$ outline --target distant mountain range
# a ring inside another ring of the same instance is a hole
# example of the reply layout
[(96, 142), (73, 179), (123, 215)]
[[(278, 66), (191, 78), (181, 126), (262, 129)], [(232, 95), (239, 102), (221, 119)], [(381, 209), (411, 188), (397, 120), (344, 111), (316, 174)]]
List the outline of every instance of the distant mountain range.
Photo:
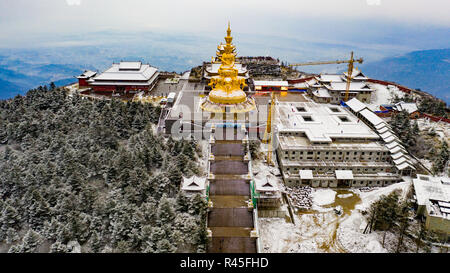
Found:
[[(0, 49), (0, 99), (10, 98), (18, 94), (23, 94), (30, 89), (53, 82), (57, 85), (64, 85), (76, 81), (75, 77), (87, 69), (103, 71), (113, 62), (124, 60), (140, 60), (148, 62), (162, 70), (181, 72), (199, 64), (209, 56), (214, 54), (214, 43), (206, 39), (198, 41), (195, 39), (182, 42), (162, 36), (152, 36), (131, 44), (113, 43), (89, 46), (43, 47), (31, 49)], [(360, 67), (367, 76), (376, 79), (393, 81), (411, 88), (418, 88), (444, 100), (450, 105), (450, 49), (437, 49), (433, 50), (416, 51), (395, 57), (389, 57), (376, 61), (369, 61)], [(284, 47), (271, 54), (291, 63), (300, 60), (325, 60), (328, 53), (334, 49), (332, 44), (312, 45), (307, 57), (300, 58), (296, 55), (299, 51), (297, 42), (287, 43)], [(244, 42), (242, 46), (244, 53), (261, 53), (255, 44), (248, 44)], [(369, 49), (364, 49), (358, 56), (365, 56)], [(329, 71), (330, 67), (322, 67), (323, 71), (328, 73), (337, 71)], [(285, 56), (277, 56), (283, 52), (289, 54)], [(351, 49), (343, 48), (343, 52)], [(196, 43), (203, 44), (200, 48)], [(254, 51), (247, 49), (255, 47)], [(334, 68), (339, 70), (344, 67)]]
[(72, 82), (76, 82), (75, 75), (79, 75), (82, 71), (80, 67), (70, 65), (50, 64), (45, 65), (28, 63), (20, 61), (15, 61), (13, 66), (9, 67), (4, 65), (0, 68), (0, 99), (12, 98), (18, 94), (23, 94), (28, 90), (39, 86), (40, 85), (47, 85), (51, 82), (54, 82), (58, 87)]
[(446, 101), (450, 106), (450, 48), (446, 49), (439, 49), (433, 50), (415, 51), (402, 56), (386, 58), (382, 60), (361, 65), (361, 69), (368, 77), (381, 80), (393, 81), (414, 89), (420, 89)]

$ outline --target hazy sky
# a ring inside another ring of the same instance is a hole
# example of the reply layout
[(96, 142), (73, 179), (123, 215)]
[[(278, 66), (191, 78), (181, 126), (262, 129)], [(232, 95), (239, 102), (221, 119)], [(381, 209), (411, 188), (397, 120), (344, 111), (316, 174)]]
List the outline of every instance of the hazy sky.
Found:
[[(300, 34), (295, 30), (319, 27), (334, 27), (330, 22), (344, 22), (339, 28), (354, 27), (351, 23), (358, 24), (362, 21), (367, 23), (374, 22), (407, 25), (450, 28), (450, 0), (288, 0), (160, 0), (156, 1), (150, 0), (0, 0), (0, 39), (7, 43), (11, 40), (20, 40), (21, 38), (37, 36), (43, 33), (66, 33), (108, 30), (142, 31), (153, 30), (196, 32), (200, 33), (215, 32), (222, 30), (227, 21), (231, 20), (233, 29), (245, 33), (290, 36)], [(306, 34), (312, 39), (324, 39), (319, 35), (314, 38), (314, 31)]]

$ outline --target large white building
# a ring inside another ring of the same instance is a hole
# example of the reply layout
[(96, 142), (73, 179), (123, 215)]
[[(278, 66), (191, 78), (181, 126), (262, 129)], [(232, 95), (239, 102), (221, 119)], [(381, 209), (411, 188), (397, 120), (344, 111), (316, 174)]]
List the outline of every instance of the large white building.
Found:
[(402, 179), (397, 173), (394, 165), (391, 160), (390, 153), (380, 136), (361, 120), (344, 107), (330, 104), (320, 104), (312, 102), (279, 102), (276, 108), (275, 119), (275, 126), (278, 161), (286, 184), (290, 186), (303, 185), (310, 185), (314, 187), (346, 187), (383, 186), (398, 182)]

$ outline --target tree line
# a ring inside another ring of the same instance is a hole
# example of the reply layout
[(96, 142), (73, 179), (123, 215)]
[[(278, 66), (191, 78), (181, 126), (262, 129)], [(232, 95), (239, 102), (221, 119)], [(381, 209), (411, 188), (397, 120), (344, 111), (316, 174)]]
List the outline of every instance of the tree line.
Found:
[(154, 134), (153, 128), (159, 117), (161, 109), (152, 105), (114, 100), (88, 100), (77, 95), (69, 96), (62, 90), (53, 85), (30, 90), (26, 95), (0, 101), (0, 250), (12, 252), (70, 252), (75, 244), (85, 252), (204, 252), (206, 247), (206, 199), (199, 195), (187, 197), (179, 190), (182, 177), (202, 173), (198, 167), (199, 147), (195, 141), (165, 139)]

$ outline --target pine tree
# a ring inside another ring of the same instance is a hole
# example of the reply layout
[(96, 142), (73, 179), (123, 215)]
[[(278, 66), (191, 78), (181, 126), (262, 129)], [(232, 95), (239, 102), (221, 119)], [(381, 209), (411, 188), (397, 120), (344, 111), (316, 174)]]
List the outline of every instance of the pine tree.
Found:
[(20, 246), (20, 252), (27, 253), (32, 253), (37, 251), (37, 249), (41, 242), (41, 237), (38, 233), (31, 229), (25, 234), (25, 235)]
[(176, 247), (168, 240), (167, 239), (163, 239), (159, 241), (158, 241), (156, 245), (156, 252), (159, 253), (173, 253), (176, 251)]
[(174, 220), (175, 216), (175, 212), (172, 204), (169, 200), (165, 194), (161, 197), (158, 207), (157, 214), (157, 222), (161, 225), (167, 224), (172, 222)]
[(50, 253), (68, 253), (69, 251), (67, 245), (64, 244), (58, 241), (54, 243), (50, 246)]

